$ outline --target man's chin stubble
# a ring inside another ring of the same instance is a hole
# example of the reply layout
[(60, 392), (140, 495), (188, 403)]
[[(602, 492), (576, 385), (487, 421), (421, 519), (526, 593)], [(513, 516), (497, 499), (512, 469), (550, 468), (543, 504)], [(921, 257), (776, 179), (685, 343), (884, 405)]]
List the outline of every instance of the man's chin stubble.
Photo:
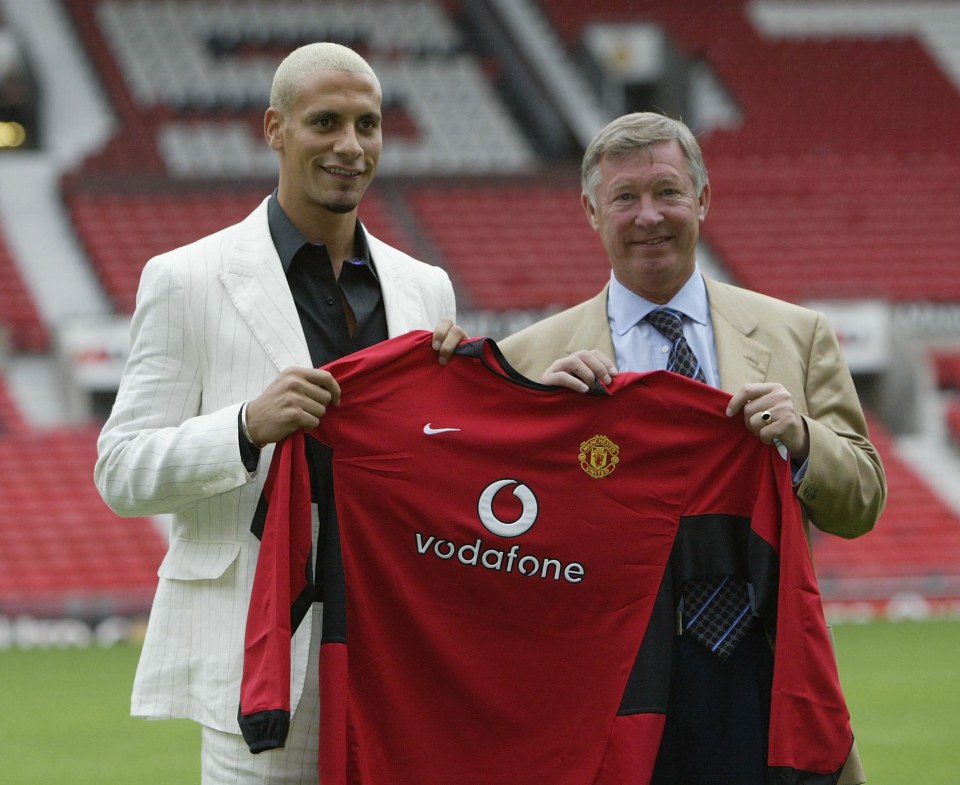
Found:
[(342, 202), (325, 202), (320, 205), (330, 212), (337, 214), (344, 214), (349, 213), (357, 208), (358, 204), (357, 202), (348, 203)]

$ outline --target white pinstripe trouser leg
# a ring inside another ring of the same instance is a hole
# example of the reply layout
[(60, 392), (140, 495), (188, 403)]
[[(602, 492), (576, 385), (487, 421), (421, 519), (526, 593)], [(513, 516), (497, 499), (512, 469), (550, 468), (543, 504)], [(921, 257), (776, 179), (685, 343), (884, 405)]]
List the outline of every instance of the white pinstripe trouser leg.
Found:
[(318, 785), (319, 696), (318, 663), (322, 618), (320, 606), (315, 606), (309, 658), (303, 695), (291, 720), (290, 731), (284, 748), (252, 755), (241, 735), (219, 731), (208, 727), (202, 727), (201, 746), (201, 785)]

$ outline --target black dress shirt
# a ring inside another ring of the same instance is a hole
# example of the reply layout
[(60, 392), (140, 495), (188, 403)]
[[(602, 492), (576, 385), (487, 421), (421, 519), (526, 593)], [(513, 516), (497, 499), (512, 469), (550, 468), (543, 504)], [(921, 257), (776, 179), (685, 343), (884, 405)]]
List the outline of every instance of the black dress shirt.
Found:
[[(331, 261), (325, 246), (310, 244), (281, 209), (275, 192), (268, 204), (269, 228), (294, 299), (314, 367), (319, 367), (348, 354), (387, 339), (386, 317), (378, 277), (370, 256), (365, 234), (358, 221), (355, 236), (355, 258), (344, 261), (339, 278), (334, 277)], [(356, 324), (353, 334), (349, 332), (344, 302), (354, 314)]]
[[(348, 354), (388, 339), (387, 322), (379, 281), (362, 226), (358, 220), (355, 236), (355, 257), (344, 261), (339, 278), (335, 276), (326, 247), (308, 242), (281, 208), (275, 191), (268, 201), (268, 225), (295, 302), (313, 366), (319, 367)], [(316, 599), (320, 601), (344, 590), (338, 530), (333, 491), (331, 450), (313, 439), (306, 439), (310, 467), (312, 500), (317, 504), (320, 523), (315, 575)], [(260, 451), (246, 439), (240, 429), (240, 445), (242, 460), (250, 471), (256, 469)], [(345, 632), (345, 621), (324, 618), (324, 638), (338, 637)], [(352, 312), (354, 328), (351, 334), (346, 308)]]

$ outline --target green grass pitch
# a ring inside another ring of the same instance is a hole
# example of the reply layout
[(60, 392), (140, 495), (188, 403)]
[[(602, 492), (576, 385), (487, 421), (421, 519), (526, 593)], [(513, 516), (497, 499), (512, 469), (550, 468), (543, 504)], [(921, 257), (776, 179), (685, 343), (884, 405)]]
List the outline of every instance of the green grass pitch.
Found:
[[(109, 648), (0, 651), (0, 781), (8, 785), (196, 785), (199, 781), (199, 732), (187, 721), (149, 722), (128, 717), (130, 687), (139, 651), (135, 646), (119, 645)], [(834, 627), (843, 682), (870, 785), (956, 785), (960, 763), (960, 621), (843, 624)]]

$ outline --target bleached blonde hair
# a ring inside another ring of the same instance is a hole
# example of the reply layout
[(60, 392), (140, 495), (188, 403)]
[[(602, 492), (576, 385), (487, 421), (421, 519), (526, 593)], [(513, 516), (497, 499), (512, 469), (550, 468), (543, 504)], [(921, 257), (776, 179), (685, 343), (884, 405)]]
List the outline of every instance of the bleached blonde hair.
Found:
[(331, 42), (316, 42), (299, 47), (286, 56), (277, 69), (273, 79), (270, 96), (270, 105), (282, 115), (287, 114), (292, 107), (302, 80), (309, 73), (318, 69), (327, 69), (368, 74), (380, 89), (379, 81), (369, 63), (360, 55), (349, 47)]

